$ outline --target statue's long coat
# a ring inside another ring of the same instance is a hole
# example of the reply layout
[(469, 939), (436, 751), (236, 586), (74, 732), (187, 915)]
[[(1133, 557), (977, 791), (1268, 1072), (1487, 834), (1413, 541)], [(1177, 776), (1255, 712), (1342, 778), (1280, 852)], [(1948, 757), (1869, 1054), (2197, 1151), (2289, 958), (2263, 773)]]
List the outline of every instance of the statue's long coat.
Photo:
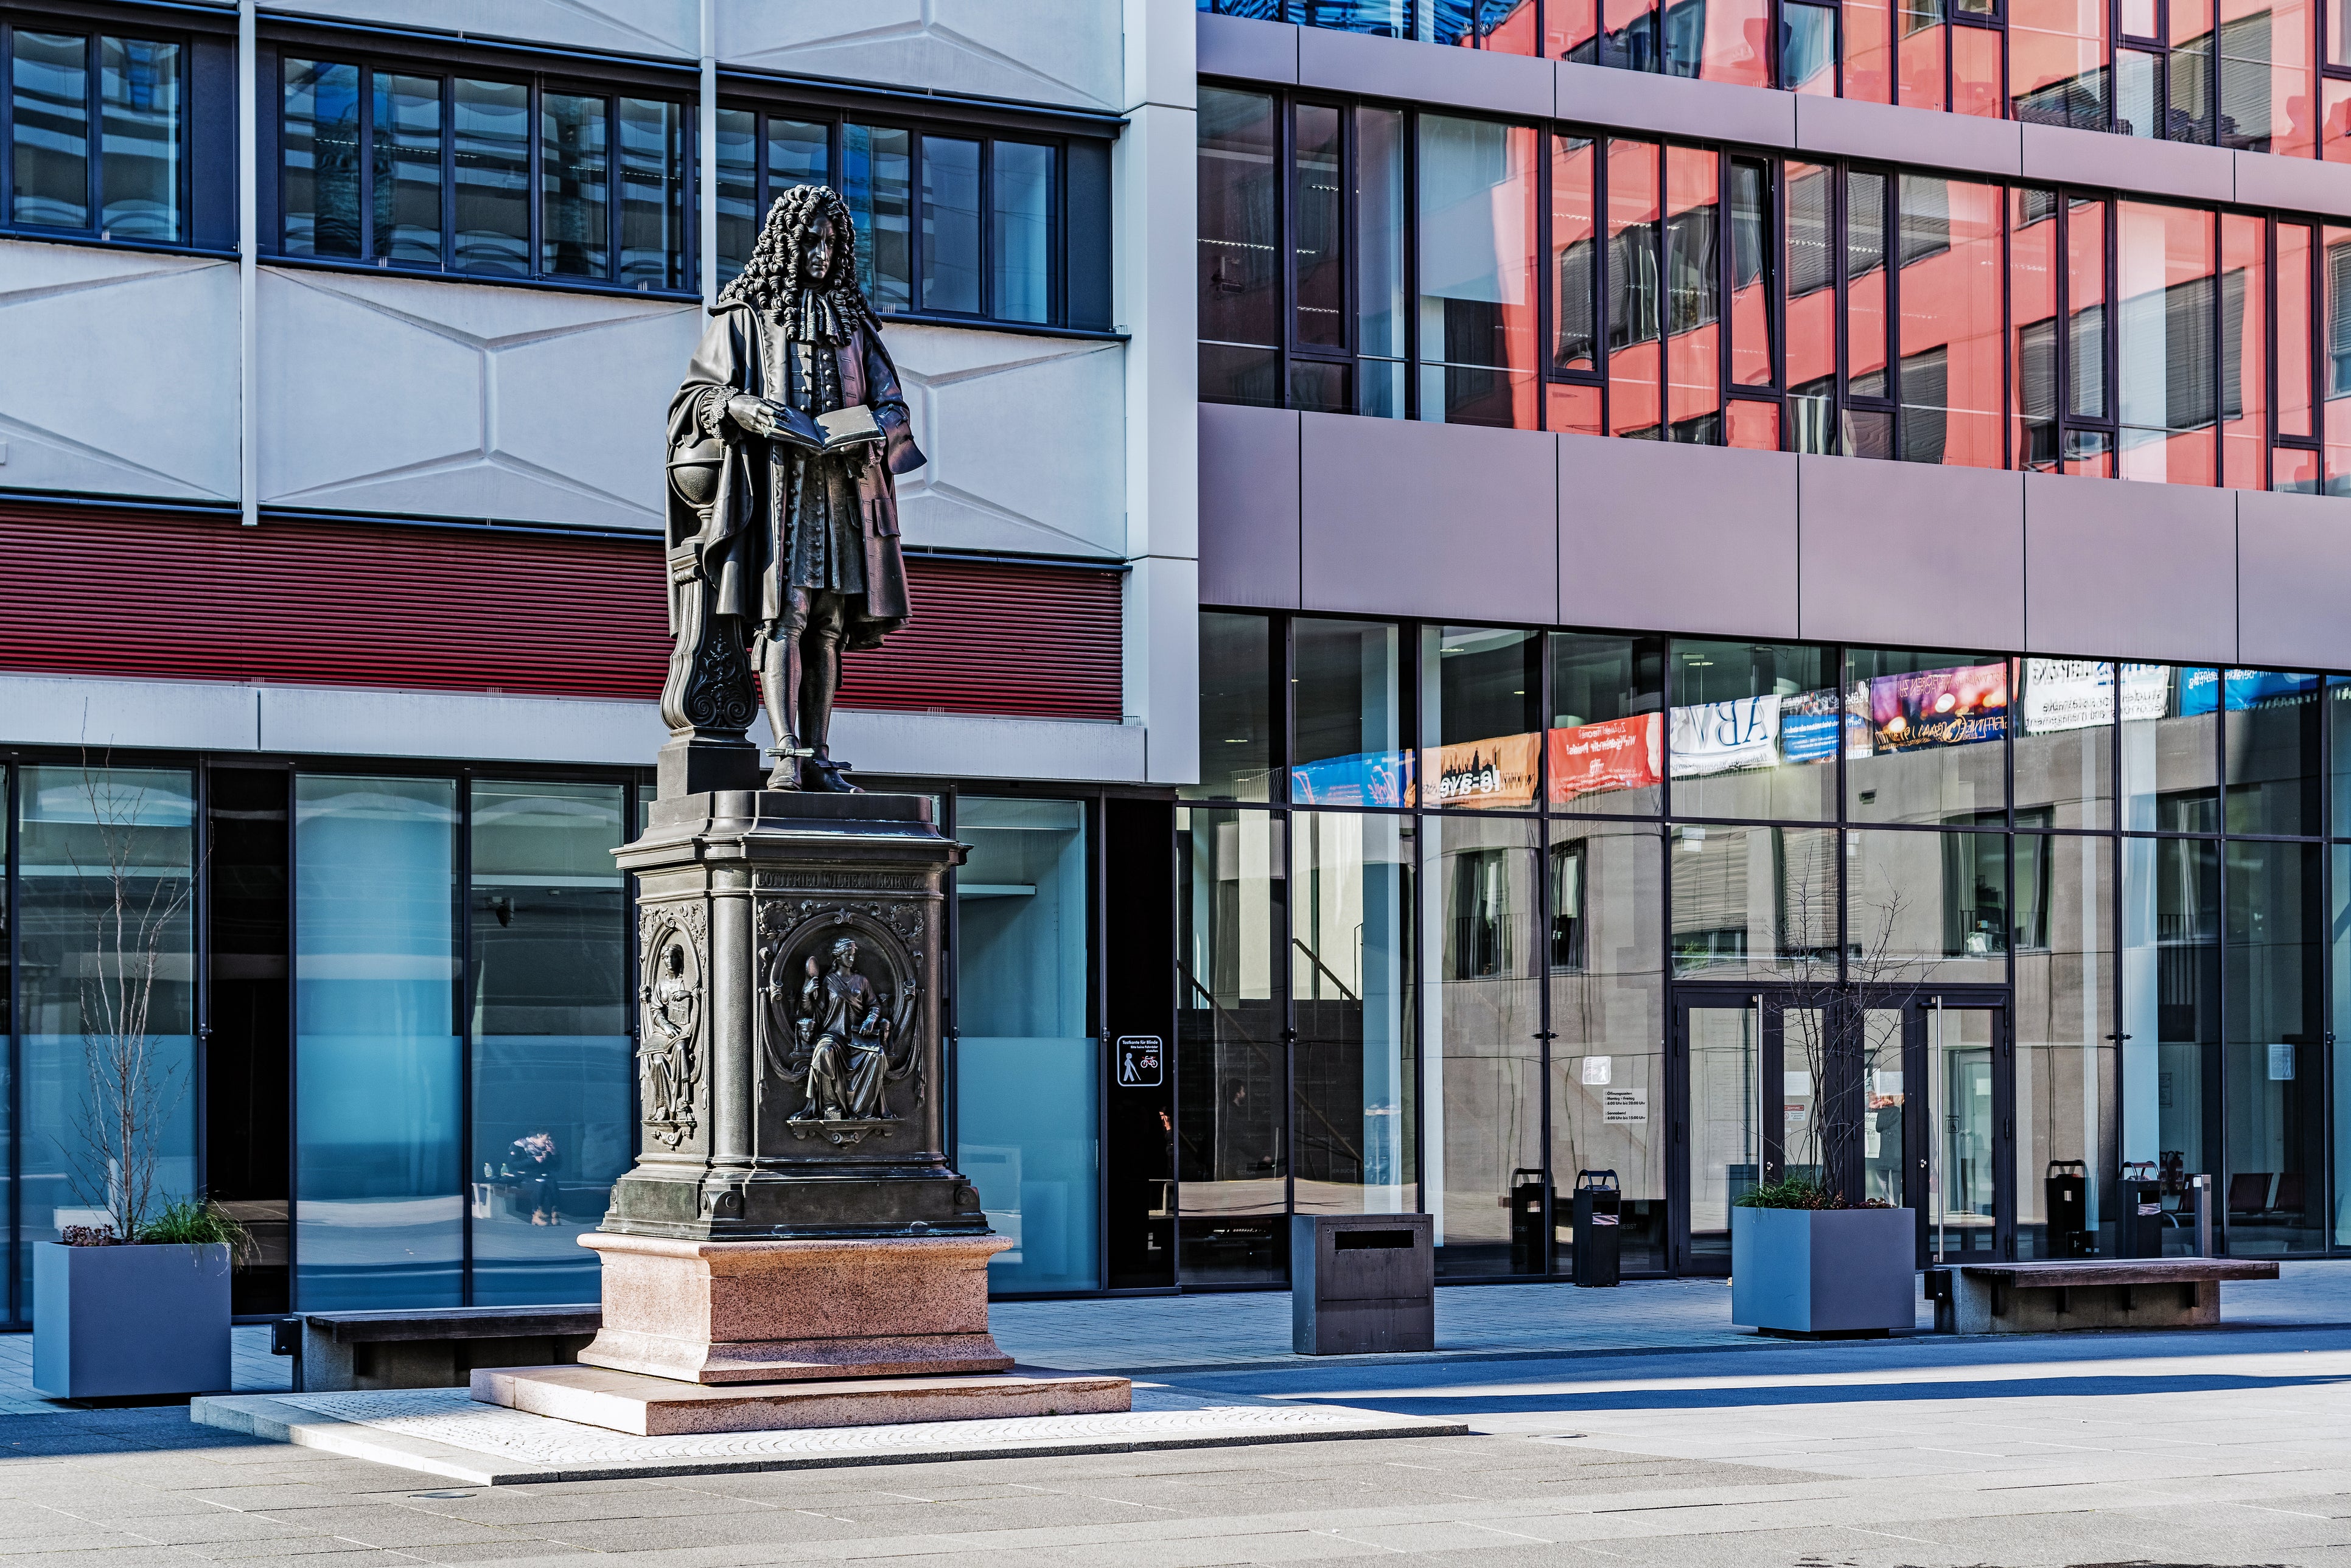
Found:
[[(705, 401), (746, 392), (816, 413), (798, 376), (797, 357), (772, 319), (746, 303), (724, 304), (715, 312), (671, 407), (668, 432), (672, 465), (718, 463), (715, 494), (706, 514), (669, 487), (669, 537), (675, 547), (694, 540), (705, 580), (713, 585), (707, 612), (741, 617), (753, 627), (780, 619), (790, 585), (785, 547), (793, 471), (801, 462), (841, 462), (839, 457), (810, 457), (783, 444), (740, 438), (720, 444), (710, 437)], [(834, 351), (843, 406), (868, 405), (887, 436), (877, 455), (858, 465), (854, 486), (864, 548), (862, 610), (852, 607), (847, 646), (871, 648), (910, 616), (893, 478), (926, 462), (912, 438), (908, 413), (891, 359), (873, 330), (861, 324)]]

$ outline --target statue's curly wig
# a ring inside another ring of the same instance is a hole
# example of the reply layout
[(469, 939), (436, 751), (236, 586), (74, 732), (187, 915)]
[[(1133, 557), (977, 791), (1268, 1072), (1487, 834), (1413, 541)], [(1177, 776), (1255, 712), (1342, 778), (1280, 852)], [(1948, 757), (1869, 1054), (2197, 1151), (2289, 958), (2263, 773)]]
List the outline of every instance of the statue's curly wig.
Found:
[[(743, 271), (720, 292), (718, 304), (743, 303), (774, 319), (789, 339), (799, 336), (801, 290), (812, 287), (828, 296), (843, 329), (878, 325), (856, 278), (855, 223), (842, 197), (829, 185), (803, 184), (788, 190), (775, 200)], [(802, 276), (803, 243), (811, 229), (829, 216), (834, 225), (835, 249), (831, 277), (814, 280)]]

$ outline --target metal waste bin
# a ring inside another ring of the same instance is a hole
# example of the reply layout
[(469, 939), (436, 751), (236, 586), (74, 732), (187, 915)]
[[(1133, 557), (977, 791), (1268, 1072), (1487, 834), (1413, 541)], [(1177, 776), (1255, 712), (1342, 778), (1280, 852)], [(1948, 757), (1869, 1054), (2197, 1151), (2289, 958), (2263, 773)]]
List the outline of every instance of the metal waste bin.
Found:
[(2118, 1186), (2120, 1200), (2116, 1226), (2116, 1256), (2129, 1259), (2156, 1259), (2163, 1256), (2164, 1215), (2161, 1205), (2163, 1189), (2153, 1162), (2125, 1163)]
[(1547, 1195), (1541, 1169), (1519, 1168), (1512, 1172), (1508, 1199), (1510, 1242), (1510, 1271), (1517, 1274), (1543, 1274), (1551, 1269), (1546, 1243), (1550, 1223), (1546, 1202)]
[(1619, 1283), (1621, 1253), (1621, 1188), (1614, 1170), (1578, 1172), (1573, 1197), (1573, 1282), (1583, 1287), (1614, 1287)]
[(1430, 1351), (1435, 1348), (1433, 1224), (1429, 1215), (1293, 1215), (1291, 1235), (1293, 1350), (1303, 1355)]
[(2089, 1256), (2095, 1239), (2088, 1229), (2086, 1164), (2078, 1160), (2051, 1160), (2044, 1175), (2044, 1209), (2049, 1254), (2052, 1258)]

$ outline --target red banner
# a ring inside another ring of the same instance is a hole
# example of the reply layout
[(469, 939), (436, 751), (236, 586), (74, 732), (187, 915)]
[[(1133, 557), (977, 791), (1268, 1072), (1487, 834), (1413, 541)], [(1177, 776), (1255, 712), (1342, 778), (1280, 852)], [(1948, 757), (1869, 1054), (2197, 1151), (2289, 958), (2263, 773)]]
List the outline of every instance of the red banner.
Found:
[(1568, 806), (1585, 797), (1658, 785), (1663, 776), (1663, 715), (1651, 713), (1549, 731), (1550, 800), (1555, 806)]

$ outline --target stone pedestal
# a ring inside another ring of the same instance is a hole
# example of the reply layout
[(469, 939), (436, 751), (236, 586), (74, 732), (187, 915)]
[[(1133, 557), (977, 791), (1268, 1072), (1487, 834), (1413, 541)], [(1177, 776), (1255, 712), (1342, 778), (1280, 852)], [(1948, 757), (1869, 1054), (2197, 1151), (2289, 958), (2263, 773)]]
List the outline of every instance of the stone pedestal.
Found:
[(1005, 1371), (1013, 1364), (987, 1331), (987, 1258), (1013, 1244), (998, 1237), (697, 1242), (591, 1233), (580, 1239), (603, 1257), (602, 1331), (579, 1355), (582, 1364), (708, 1385)]
[(859, 1379), (716, 1387), (587, 1366), (477, 1371), (472, 1375), (472, 1396), (478, 1402), (639, 1436), (653, 1437), (1127, 1412), (1132, 1405), (1128, 1379), (1100, 1375), (998, 1375)]

